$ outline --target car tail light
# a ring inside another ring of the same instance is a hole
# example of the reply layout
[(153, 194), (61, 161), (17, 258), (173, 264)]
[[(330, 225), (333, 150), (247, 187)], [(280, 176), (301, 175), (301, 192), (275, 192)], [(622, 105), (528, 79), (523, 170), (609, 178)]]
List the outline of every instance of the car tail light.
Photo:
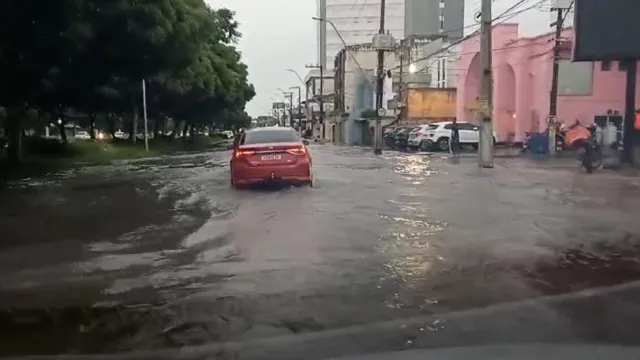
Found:
[(255, 151), (251, 150), (238, 150), (235, 155), (236, 158), (242, 158), (251, 156), (255, 154)]
[(416, 136), (422, 136), (425, 134), (422, 132), (418, 132), (417, 131)]
[(307, 152), (306, 148), (303, 146), (299, 146), (301, 147), (297, 147), (291, 148), (286, 150), (287, 153), (294, 155), (305, 155)]

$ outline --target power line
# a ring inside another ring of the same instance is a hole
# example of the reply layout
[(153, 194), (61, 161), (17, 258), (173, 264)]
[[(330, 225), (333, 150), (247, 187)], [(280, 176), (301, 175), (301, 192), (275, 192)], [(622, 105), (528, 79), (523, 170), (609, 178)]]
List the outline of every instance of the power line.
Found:
[[(525, 3), (532, 0), (521, 0), (515, 4), (493, 19), (492, 22), (501, 19), (503, 19), (502, 23), (510, 19), (515, 16), (525, 12), (533, 9), (547, 0), (540, 0), (535, 4), (529, 7), (520, 10), (509, 15), (508, 12)], [(460, 39), (453, 42), (447, 46), (438, 51), (438, 53), (442, 52), (445, 52), (450, 49), (464, 41), (476, 35), (479, 31), (474, 31), (474, 32)], [(424, 57), (411, 61), (403, 66), (414, 64), (421, 61), (426, 60), (437, 54), (435, 53)], [(434, 64), (439, 58), (433, 61), (425, 67), (427, 68)], [(394, 70), (400, 67), (398, 66), (388, 69), (389, 70)]]

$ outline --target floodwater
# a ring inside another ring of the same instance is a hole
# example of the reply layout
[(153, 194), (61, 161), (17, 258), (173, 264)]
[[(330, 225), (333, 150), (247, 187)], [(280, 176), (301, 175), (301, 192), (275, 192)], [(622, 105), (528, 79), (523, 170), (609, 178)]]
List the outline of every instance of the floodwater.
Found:
[(377, 158), (366, 149), (312, 145), (316, 187), (235, 191), (229, 187), (228, 152), (168, 157), (78, 169), (44, 178), (19, 180), (0, 192), (0, 356), (39, 354), (97, 354), (134, 351), (157, 359), (172, 353), (157, 349), (198, 349), (209, 356), (228, 343), (236, 357), (244, 344), (275, 339), (269, 351), (256, 351), (240, 358), (314, 358), (424, 346), (433, 347), (509, 341), (580, 341), (635, 344), (640, 318), (640, 291), (629, 285), (640, 278), (640, 178), (604, 171), (587, 176), (574, 166), (555, 166), (518, 159), (497, 159), (495, 169), (478, 169), (473, 159), (447, 159), (439, 156), (388, 152)]

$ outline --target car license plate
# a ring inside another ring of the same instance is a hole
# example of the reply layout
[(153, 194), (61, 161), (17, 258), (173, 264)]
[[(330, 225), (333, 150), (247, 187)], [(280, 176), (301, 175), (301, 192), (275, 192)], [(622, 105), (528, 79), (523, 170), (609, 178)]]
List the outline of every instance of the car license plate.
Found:
[(276, 160), (281, 160), (281, 155), (265, 155), (261, 157), (261, 160), (267, 161)]

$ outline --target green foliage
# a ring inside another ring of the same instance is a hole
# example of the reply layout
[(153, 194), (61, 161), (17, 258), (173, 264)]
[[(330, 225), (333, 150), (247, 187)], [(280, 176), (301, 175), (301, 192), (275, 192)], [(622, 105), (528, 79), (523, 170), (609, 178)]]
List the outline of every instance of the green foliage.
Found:
[(42, 0), (34, 2), (14, 0), (0, 2), (0, 12), (4, 15), (0, 28), (0, 106), (6, 108), (6, 127), (15, 133), (38, 124), (42, 125), (60, 117), (65, 122), (70, 111), (88, 114), (94, 127), (96, 118), (125, 119), (135, 128), (135, 119), (142, 114), (141, 82), (147, 80), (147, 97), (150, 120), (163, 125), (169, 118), (191, 127), (242, 127), (247, 121), (243, 108), (256, 94), (248, 79), (248, 70), (235, 46), (241, 35), (233, 12), (227, 9), (212, 9), (202, 0)]

